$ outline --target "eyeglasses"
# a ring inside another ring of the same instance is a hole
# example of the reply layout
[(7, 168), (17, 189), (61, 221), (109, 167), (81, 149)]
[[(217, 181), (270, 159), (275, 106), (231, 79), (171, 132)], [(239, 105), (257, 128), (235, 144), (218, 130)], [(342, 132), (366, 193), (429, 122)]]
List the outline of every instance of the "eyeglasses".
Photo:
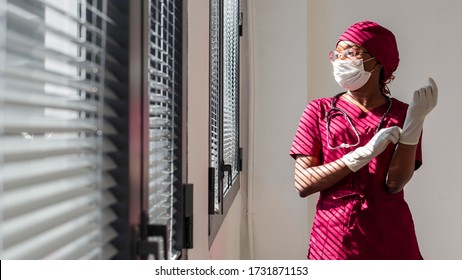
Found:
[(365, 51), (356, 50), (352, 48), (350, 48), (339, 52), (335, 50), (330, 52), (329, 55), (331, 61), (333, 62), (341, 58), (342, 57), (347, 59), (354, 60), (358, 59), (358, 56), (365, 53), (369, 53)]

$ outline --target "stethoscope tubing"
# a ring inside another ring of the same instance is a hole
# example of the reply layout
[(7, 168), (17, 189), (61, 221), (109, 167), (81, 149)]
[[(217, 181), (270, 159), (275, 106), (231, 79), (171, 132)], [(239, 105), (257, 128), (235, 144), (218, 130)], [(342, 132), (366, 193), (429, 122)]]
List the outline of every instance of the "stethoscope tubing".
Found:
[[(337, 102), (342, 95), (347, 92), (342, 92), (332, 97), (331, 104), (331, 108), (327, 111), (326, 118), (326, 133), (327, 137), (326, 138), (327, 144), (330, 149), (335, 150), (341, 148), (348, 148), (357, 146), (360, 142), (360, 137), (358, 132), (351, 119), (348, 115), (343, 109), (336, 107)], [(357, 139), (356, 143), (352, 144), (345, 143), (341, 143), (339, 146), (333, 147), (330, 144), (330, 124), (332, 116), (335, 112), (340, 112), (343, 116), (348, 122), (350, 126), (353, 130)], [(382, 127), (383, 122), (385, 118), (389, 112), (392, 106), (392, 100), (390, 97), (386, 96), (389, 105), (385, 112), (382, 116), (378, 126), (375, 133), (377, 133)]]

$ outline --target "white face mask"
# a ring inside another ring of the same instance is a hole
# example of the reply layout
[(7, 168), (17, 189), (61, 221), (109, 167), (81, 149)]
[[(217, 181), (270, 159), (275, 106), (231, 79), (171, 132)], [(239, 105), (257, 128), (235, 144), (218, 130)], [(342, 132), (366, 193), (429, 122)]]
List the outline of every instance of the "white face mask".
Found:
[(333, 62), (333, 71), (334, 77), (338, 84), (342, 87), (348, 90), (353, 91), (358, 89), (365, 85), (372, 73), (364, 70), (363, 59), (354, 60), (346, 59), (342, 60), (338, 59)]

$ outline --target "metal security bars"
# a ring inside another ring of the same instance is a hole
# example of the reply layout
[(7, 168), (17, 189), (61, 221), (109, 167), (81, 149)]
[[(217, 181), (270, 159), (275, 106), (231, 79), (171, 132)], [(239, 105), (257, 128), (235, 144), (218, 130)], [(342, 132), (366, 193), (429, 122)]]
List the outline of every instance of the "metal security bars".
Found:
[(150, 237), (151, 241), (159, 244), (157, 258), (176, 259), (180, 256), (183, 245), (182, 234), (183, 197), (182, 178), (182, 97), (182, 23), (182, 0), (149, 0), (149, 28), (148, 55), (149, 62), (148, 69), (149, 75), (148, 79), (149, 89), (148, 93), (149, 107), (149, 177), (148, 192), (149, 224), (158, 229), (162, 227), (161, 233), (156, 236)]
[(209, 194), (209, 214), (225, 214), (227, 196), (238, 182), (238, 176), (240, 169), (239, 124), (239, 27), (240, 5), (239, 0), (210, 0), (210, 137), (210, 143)]
[(222, 183), (220, 179), (220, 174), (222, 159), (221, 135), (222, 97), (222, 84), (221, 80), (222, 74), (222, 49), (221, 45), (222, 40), (221, 33), (221, 0), (211, 0), (210, 3), (210, 90), (210, 129), (210, 142), (209, 146), (210, 150), (209, 161), (210, 159), (209, 178), (209, 214), (221, 213), (221, 207), (223, 199)]
[(117, 250), (111, 243), (118, 235), (112, 224), (118, 217), (111, 208), (118, 202), (111, 190), (117, 187), (118, 183), (111, 173), (117, 170), (118, 166), (111, 156), (119, 149), (110, 136), (120, 133), (108, 120), (117, 119), (118, 113), (107, 99), (118, 100), (118, 96), (106, 86), (105, 78), (112, 73), (105, 73), (107, 33), (107, 24), (114, 24), (107, 14), (107, 2), (103, 0), (62, 1), (58, 0), (0, 0), (0, 139), (2, 148), (0, 152), (1, 232), (1, 259), (108, 259), (117, 255)]
[(225, 174), (224, 181), (229, 183), (224, 185), (223, 192), (226, 193), (232, 185), (236, 179), (239, 171), (239, 96), (239, 17), (240, 13), (238, 0), (225, 0), (223, 3), (223, 29), (222, 33), (223, 39), (223, 82), (223, 122), (223, 157), (224, 165), (232, 166), (230, 171)]

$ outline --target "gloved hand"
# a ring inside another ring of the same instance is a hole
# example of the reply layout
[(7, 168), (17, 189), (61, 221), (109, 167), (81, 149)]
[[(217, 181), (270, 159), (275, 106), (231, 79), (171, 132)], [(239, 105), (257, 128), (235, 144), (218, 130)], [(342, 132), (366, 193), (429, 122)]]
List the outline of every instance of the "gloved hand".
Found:
[(404, 144), (411, 145), (416, 145), (419, 141), (425, 117), (437, 104), (438, 90), (436, 84), (432, 78), (429, 78), (429, 85), (418, 90), (414, 92), (413, 98), (409, 106), (407, 111), (407, 115), (403, 127), (403, 131), (399, 142)]
[(382, 153), (390, 143), (396, 144), (400, 137), (402, 130), (397, 126), (393, 126), (391, 127), (385, 128), (378, 131), (376, 135), (364, 146), (360, 147), (349, 153), (343, 156), (341, 159), (353, 172), (357, 171), (367, 164), (374, 158), (378, 155)]

